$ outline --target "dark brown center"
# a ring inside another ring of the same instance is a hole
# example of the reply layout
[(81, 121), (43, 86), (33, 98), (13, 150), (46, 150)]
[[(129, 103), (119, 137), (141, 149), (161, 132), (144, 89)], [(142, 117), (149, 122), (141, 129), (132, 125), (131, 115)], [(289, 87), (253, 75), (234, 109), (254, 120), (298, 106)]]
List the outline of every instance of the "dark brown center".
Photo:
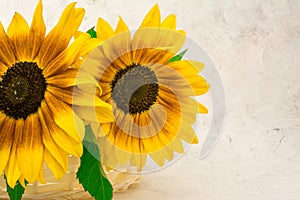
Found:
[(151, 106), (155, 103), (157, 98), (159, 89), (158, 80), (154, 72), (150, 68), (137, 64), (133, 64), (128, 66), (124, 69), (118, 71), (115, 76), (111, 83), (111, 90), (112, 98), (116, 103), (117, 107), (122, 110), (126, 113), (130, 113), (132, 115), (140, 113), (149, 110)]
[(21, 118), (25, 119), (31, 114), (37, 112), (39, 108), (44, 97), (47, 85), (46, 81), (43, 75), (42, 71), (35, 62), (17, 62), (8, 69), (2, 76), (0, 80), (0, 111), (11, 117), (15, 119), (19, 119)]

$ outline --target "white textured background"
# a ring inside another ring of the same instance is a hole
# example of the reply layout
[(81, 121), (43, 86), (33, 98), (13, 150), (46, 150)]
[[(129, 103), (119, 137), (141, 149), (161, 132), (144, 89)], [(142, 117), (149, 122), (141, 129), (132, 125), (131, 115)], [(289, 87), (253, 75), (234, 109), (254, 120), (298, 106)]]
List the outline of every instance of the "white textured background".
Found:
[[(115, 195), (115, 199), (129, 200), (138, 199), (150, 200), (155, 199), (161, 200), (168, 199), (176, 200), (193, 199), (216, 200), (300, 200), (300, 194), (300, 65), (300, 0), (280, 0), (259, 1), (253, 0), (233, 1), (161, 0), (157, 1), (149, 0), (79, 0), (77, 5), (86, 8), (87, 13), (81, 29), (86, 30), (95, 24), (99, 15), (115, 25), (120, 14), (132, 29), (136, 29), (147, 12), (155, 3), (159, 4), (163, 18), (171, 13), (177, 14), (178, 28), (187, 30), (187, 36), (196, 42), (205, 50), (217, 67), (222, 77), (226, 96), (226, 121), (221, 138), (213, 152), (203, 160), (198, 159), (200, 147), (194, 147), (180, 160), (173, 165), (161, 171), (143, 176), (142, 184), (130, 188), (127, 192)], [(29, 21), (37, 2), (33, 0), (0, 0), (0, 19), (6, 28), (15, 11), (20, 11)], [(49, 30), (57, 21), (58, 17), (65, 6), (69, 1), (56, 1), (44, 0), (44, 16)]]

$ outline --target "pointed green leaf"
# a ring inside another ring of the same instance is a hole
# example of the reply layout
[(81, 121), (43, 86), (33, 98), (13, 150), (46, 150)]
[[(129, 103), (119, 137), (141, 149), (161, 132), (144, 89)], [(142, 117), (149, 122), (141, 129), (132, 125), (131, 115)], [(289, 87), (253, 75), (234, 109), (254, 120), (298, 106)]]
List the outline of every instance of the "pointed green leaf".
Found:
[[(7, 183), (6, 181), (7, 191), (10, 198), (10, 200), (21, 200), (22, 198), (23, 193), (24, 195), (25, 188), (18, 182), (20, 181), (18, 181), (15, 186), (14, 188), (11, 188)], [(26, 180), (25, 183), (26, 184), (27, 184)]]
[(93, 27), (87, 31), (88, 35), (89, 33), (92, 38), (97, 38), (97, 34), (95, 30), (93, 29), (96, 27)]
[(77, 173), (77, 177), (84, 188), (87, 191), (97, 200), (111, 200), (113, 195), (113, 189), (111, 184), (107, 178), (100, 161), (100, 153), (98, 144), (96, 139), (90, 127), (86, 125), (86, 129), (85, 136), (83, 142), (84, 147), (83, 152), (81, 159), (81, 163)]
[(168, 61), (169, 63), (172, 62), (176, 61), (180, 61), (184, 55), (186, 53), (188, 49), (185, 49), (184, 51), (178, 54), (172, 58)]

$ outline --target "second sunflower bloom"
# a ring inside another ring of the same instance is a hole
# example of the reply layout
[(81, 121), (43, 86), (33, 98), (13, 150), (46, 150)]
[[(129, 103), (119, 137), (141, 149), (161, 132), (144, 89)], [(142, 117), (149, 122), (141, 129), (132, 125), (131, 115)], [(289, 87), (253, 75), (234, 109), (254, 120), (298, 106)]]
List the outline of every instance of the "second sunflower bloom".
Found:
[(164, 165), (165, 160), (173, 160), (174, 152), (183, 153), (184, 151), (182, 140), (188, 143), (197, 143), (198, 139), (191, 126), (195, 121), (197, 113), (207, 113), (206, 108), (190, 97), (206, 93), (209, 87), (205, 79), (198, 75), (203, 67), (202, 63), (194, 61), (181, 61), (169, 62), (181, 48), (185, 40), (185, 31), (176, 30), (176, 20), (174, 15), (170, 15), (161, 23), (160, 18), (160, 13), (158, 6), (154, 6), (147, 15), (139, 28), (132, 37), (127, 26), (121, 18), (115, 31), (102, 19), (99, 19), (97, 26), (97, 37), (104, 42), (90, 54), (82, 66), (83, 70), (90, 73), (95, 77), (102, 89), (99, 95), (102, 100), (112, 105), (115, 122), (101, 123), (97, 122), (98, 117), (94, 120), (88, 118), (94, 110), (82, 109), (78, 110), (79, 115), (88, 120), (93, 121), (91, 125), (94, 131), (99, 137), (102, 163), (112, 168), (122, 166), (128, 162), (140, 170), (144, 167), (148, 155), (160, 166)]

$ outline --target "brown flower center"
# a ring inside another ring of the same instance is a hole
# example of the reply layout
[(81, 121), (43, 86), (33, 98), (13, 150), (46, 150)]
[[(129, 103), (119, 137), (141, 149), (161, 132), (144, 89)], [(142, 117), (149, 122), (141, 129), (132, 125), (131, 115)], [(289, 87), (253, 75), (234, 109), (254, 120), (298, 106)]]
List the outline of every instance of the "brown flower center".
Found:
[(137, 64), (133, 64), (128, 66), (124, 69), (118, 71), (115, 76), (111, 83), (111, 90), (112, 98), (116, 103), (117, 107), (122, 110), (126, 113), (130, 113), (132, 115), (143, 112), (149, 110), (151, 106), (155, 103), (157, 98), (159, 89), (158, 80), (154, 72), (150, 68)]
[(44, 97), (47, 85), (46, 81), (43, 75), (42, 71), (35, 62), (18, 62), (9, 67), (8, 69), (2, 76), (0, 82), (0, 111), (13, 118), (16, 119), (22, 118), (25, 119), (31, 114), (37, 112), (39, 108)]

